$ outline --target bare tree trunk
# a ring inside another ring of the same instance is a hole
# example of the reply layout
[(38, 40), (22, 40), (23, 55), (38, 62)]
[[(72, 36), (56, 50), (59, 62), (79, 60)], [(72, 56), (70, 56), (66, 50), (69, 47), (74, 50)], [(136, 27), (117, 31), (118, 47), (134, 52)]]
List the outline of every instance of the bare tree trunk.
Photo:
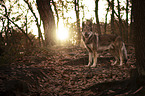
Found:
[(51, 8), (50, 1), (52, 0), (36, 0), (38, 8), (39, 13), (42, 21), (43, 21), (44, 33), (45, 37), (45, 41), (46, 47), (47, 45), (51, 46), (55, 44), (56, 29), (55, 22), (52, 9)]
[(97, 26), (97, 30), (98, 34), (101, 34), (101, 30), (99, 21), (98, 10), (98, 4), (99, 0), (96, 0), (95, 3), (95, 13)]
[(120, 11), (120, 4), (119, 0), (117, 0), (118, 6), (118, 14), (119, 24), (118, 28), (119, 26), (120, 35), (122, 38), (122, 25), (123, 27), (120, 14), (121, 9)]
[(114, 0), (112, 0), (111, 5), (112, 12), (111, 17), (111, 30), (112, 32), (110, 33), (114, 34), (114, 29), (115, 31), (114, 24)]
[(126, 0), (126, 39), (128, 43), (128, 12), (129, 8), (128, 10), (129, 4), (129, 0)]
[(144, 7), (145, 1), (143, 0), (133, 0), (133, 12), (134, 24), (133, 29), (134, 27), (134, 31), (135, 39), (134, 37), (135, 45), (135, 49), (136, 59), (136, 63), (139, 75), (145, 77), (145, 26), (144, 28), (145, 24), (145, 21), (144, 16), (145, 18), (145, 13), (143, 9), (145, 9), (145, 5)]
[(61, 1), (62, 7), (62, 12), (61, 10), (62, 14), (62, 19), (65, 20), (64, 13), (64, 1)]
[[(25, 24), (26, 28), (25, 26), (26, 30), (26, 34), (28, 34), (28, 19), (26, 14), (25, 19)], [(25, 47), (28, 47), (27, 44), (28, 46), (28, 40), (26, 38), (26, 43)], [(25, 48), (27, 49), (29, 48)], [(28, 14), (28, 11), (27, 12)]]
[(58, 29), (59, 18), (58, 11), (56, 5), (56, 3), (52, 0), (52, 4), (53, 4), (56, 15), (57, 19), (57, 27)]
[(79, 11), (79, 0), (75, 0), (75, 9), (77, 22), (77, 26), (78, 38), (78, 44), (80, 44), (81, 37), (80, 30), (80, 24)]
[(84, 23), (85, 13), (84, 6), (82, 6), (83, 13), (82, 22), (82, 33), (84, 30), (83, 31), (85, 24)]
[(105, 30), (104, 34), (106, 34), (107, 22), (107, 18), (109, 10), (109, 3), (108, 5), (107, 12), (105, 18), (105, 23), (104, 30)]
[[(130, 20), (131, 18), (130, 23), (130, 32), (129, 37), (131, 42), (133, 39), (133, 29), (132, 31), (133, 27), (132, 29), (133, 21), (133, 9), (132, 11), (133, 7), (131, 5), (131, 11), (130, 18), (131, 16)], [(132, 3), (132, 2), (131, 1), (131, 3)]]

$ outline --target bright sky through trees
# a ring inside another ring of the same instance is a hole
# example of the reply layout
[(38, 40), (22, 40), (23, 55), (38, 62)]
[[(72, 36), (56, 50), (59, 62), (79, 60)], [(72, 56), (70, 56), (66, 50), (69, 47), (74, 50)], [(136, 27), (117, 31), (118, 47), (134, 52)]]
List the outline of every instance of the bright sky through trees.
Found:
[(69, 33), (67, 28), (65, 28), (63, 22), (60, 22), (58, 28), (56, 32), (57, 32), (57, 38), (60, 40), (64, 40), (68, 39)]
[[(84, 16), (85, 16), (83, 20), (84, 22), (87, 19), (92, 19), (95, 24), (96, 19), (95, 21), (95, 0), (80, 0), (80, 6), (83, 5), (84, 5)], [(13, 10), (12, 10), (14, 14), (15, 10), (17, 13), (18, 11), (20, 15), (21, 14), (23, 13), (23, 18), (22, 16), (21, 20), (20, 22), (16, 22), (20, 27), (22, 23), (21, 21), (23, 21), (22, 19), (25, 19), (25, 17), (27, 13), (26, 11), (28, 8), (26, 4), (23, 0), (19, 0), (19, 1), (21, 5), (19, 6), (14, 5)], [(69, 30), (67, 30), (65, 25), (63, 24), (66, 23), (66, 22), (61, 19), (63, 18), (61, 17), (59, 23), (59, 29), (56, 29), (60, 32), (57, 32), (59, 36), (55, 36), (61, 40), (67, 39), (69, 37), (67, 36), (69, 32), (66, 32)], [(108, 7), (107, 3), (108, 4), (106, 0), (99, 0), (99, 8), (98, 13), (99, 11), (99, 16), (100, 22), (104, 22), (105, 21), (106, 9)], [(68, 10), (68, 12), (65, 12), (67, 10), (64, 10), (64, 15), (67, 17), (70, 17), (68, 21), (70, 23), (76, 22), (76, 16), (74, 8), (70, 9), (72, 10)], [(31, 31), (34, 35), (38, 36), (38, 30), (35, 22), (33, 22), (32, 26), (30, 26), (29, 30), (28, 28), (29, 33)], [(33, 9), (35, 13), (37, 16), (38, 18), (39, 16), (35, 3), (33, 3)], [(81, 8), (80, 9), (80, 23), (82, 22), (83, 12)], [(121, 5), (125, 5), (125, 1), (127, 0), (119, 0), (121, 1)], [(110, 12), (108, 15), (108, 24), (110, 21)], [(32, 13), (29, 11), (27, 16), (32, 16)], [(126, 19), (125, 18), (125, 13), (124, 15), (122, 11), (122, 18)], [(6, 3), (7, 7), (11, 5), (8, 2), (7, 1)], [(115, 5), (117, 5), (117, 0), (115, 0)], [(61, 13), (59, 11), (59, 16), (61, 16)], [(16, 1), (14, 0), (10, 1), (12, 2)], [(30, 0), (31, 3), (34, 0)], [(57, 22), (57, 17), (55, 21)], [(68, 1), (73, 1), (71, 0), (67, 0)], [(53, 1), (57, 1), (59, 0), (55, 0)], [(53, 10), (53, 6), (52, 4), (52, 8)], [(43, 27), (40, 28), (43, 29)], [(55, 11), (54, 14), (55, 16)], [(62, 0), (64, 1), (66, 1), (64, 0)], [(40, 21), (39, 19), (38, 21)], [(42, 23), (41, 25), (43, 25)], [(65, 38), (62, 38), (63, 37)]]
[[(85, 21), (87, 19), (93, 19), (94, 23), (95, 21), (95, 1), (93, 0), (80, 0), (80, 6), (81, 4), (85, 6), (84, 9), (84, 13), (85, 17), (83, 21)], [(69, 37), (66, 35), (69, 35), (67, 29), (63, 28), (61, 27), (63, 26), (59, 27), (57, 34), (57, 38), (59, 38), (59, 40), (67, 40), (64, 38)], [(69, 12), (64, 12), (65, 16), (67, 17), (71, 17), (69, 20), (70, 23), (76, 22), (76, 16), (74, 8), (73, 10), (69, 10)], [(99, 20), (102, 22), (104, 22), (105, 12), (105, 5), (104, 7), (105, 3), (107, 4), (107, 2), (103, 2), (105, 0), (101, 1), (100, 2), (101, 7), (100, 5), (99, 9), (100, 11), (101, 9), (101, 11), (99, 15), (101, 19)], [(83, 12), (81, 8), (80, 9), (80, 23), (81, 25), (83, 14)], [(59, 25), (65, 25), (63, 24), (67, 22), (63, 22), (62, 18), (61, 20), (60, 18)], [(68, 0), (71, 1), (73, 0)], [(58, 0), (54, 0), (56, 1)], [(104, 11), (102, 11), (103, 9)], [(61, 15), (60, 13), (59, 15)]]

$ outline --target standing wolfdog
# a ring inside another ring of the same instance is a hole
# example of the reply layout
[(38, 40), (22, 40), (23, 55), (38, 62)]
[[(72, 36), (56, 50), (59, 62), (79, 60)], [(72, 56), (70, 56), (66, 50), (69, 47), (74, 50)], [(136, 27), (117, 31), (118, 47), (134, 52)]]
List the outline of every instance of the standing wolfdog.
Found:
[[(90, 67), (88, 66), (95, 67), (96, 67), (97, 59), (98, 55), (98, 51), (108, 50), (114, 57), (116, 59), (115, 62), (112, 63), (112, 65), (118, 64), (117, 63), (120, 59), (120, 65), (124, 64), (123, 63), (124, 60), (126, 64), (127, 58), (127, 51), (125, 45), (125, 44), (122, 40), (120, 36), (118, 36), (111, 34), (99, 35), (95, 33), (91, 32), (82, 32), (82, 38), (85, 46), (89, 53), (89, 62), (87, 66)], [(92, 66), (91, 66), (92, 62), (93, 61), (94, 61)], [(95, 59), (92, 59), (93, 58)]]

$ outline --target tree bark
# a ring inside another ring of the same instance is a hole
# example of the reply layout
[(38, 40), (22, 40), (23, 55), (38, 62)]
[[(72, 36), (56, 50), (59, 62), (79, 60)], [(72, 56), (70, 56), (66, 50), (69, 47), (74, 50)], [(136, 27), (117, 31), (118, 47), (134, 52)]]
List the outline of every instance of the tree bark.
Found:
[(128, 10), (129, 4), (129, 0), (126, 0), (126, 39), (128, 43), (128, 15), (129, 11), (128, 13), (129, 8)]
[(111, 5), (112, 12), (111, 17), (111, 30), (112, 32), (110, 33), (114, 34), (114, 29), (115, 31), (114, 24), (114, 0), (112, 0)]
[(59, 17), (57, 8), (56, 3), (52, 0), (52, 4), (53, 4), (56, 15), (57, 19), (57, 29), (58, 27), (59, 21)]
[[(133, 31), (132, 28), (133, 30), (132, 24), (133, 26), (133, 9), (132, 11), (133, 7), (131, 5), (131, 9), (130, 20), (130, 31), (129, 38), (131, 42), (133, 39)], [(132, 5), (132, 2), (131, 3)]]
[(97, 28), (98, 34), (101, 34), (101, 30), (99, 21), (98, 10), (98, 4), (99, 0), (96, 0), (95, 3), (95, 14), (96, 18)]
[(121, 9), (120, 8), (120, 4), (119, 0), (117, 0), (118, 6), (117, 5), (118, 9), (118, 14), (119, 18), (118, 16), (119, 22), (119, 27), (118, 25), (119, 28), (121, 38), (122, 36), (122, 25), (123, 27), (120, 14)]
[(38, 8), (38, 9), (40, 16), (40, 17), (43, 22), (44, 31), (45, 41), (46, 47), (47, 45), (51, 46), (55, 44), (56, 30), (55, 22), (52, 9), (51, 8), (50, 1), (52, 0), (36, 0)]
[(145, 0), (133, 0), (133, 12), (134, 26), (133, 25), (134, 31), (134, 33), (135, 37), (134, 35), (135, 39), (134, 37), (135, 46), (136, 62), (136, 67), (137, 65), (138, 72), (140, 76), (145, 76), (145, 26), (144, 28), (145, 24), (145, 21), (144, 16), (145, 18), (145, 13), (143, 9), (145, 9)]
[(77, 42), (79, 46), (81, 38), (80, 29), (80, 24), (79, 11), (79, 0), (75, 0), (74, 4), (75, 2), (75, 9), (76, 15), (77, 27), (78, 38), (78, 42)]
[(107, 18), (109, 10), (109, 3), (108, 5), (107, 12), (105, 16), (105, 22), (104, 31), (105, 29), (104, 34), (106, 34), (107, 22)]

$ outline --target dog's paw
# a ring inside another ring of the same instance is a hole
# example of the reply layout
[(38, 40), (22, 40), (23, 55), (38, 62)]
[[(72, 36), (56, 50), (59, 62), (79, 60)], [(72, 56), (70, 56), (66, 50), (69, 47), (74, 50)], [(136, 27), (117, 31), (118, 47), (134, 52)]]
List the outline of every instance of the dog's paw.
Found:
[(94, 68), (97, 66), (95, 65), (90, 66), (93, 68)]
[(111, 66), (113, 66), (117, 64), (111, 63)]
[(89, 65), (85, 65), (85, 67), (91, 67)]
[(111, 59), (111, 65), (113, 66), (117, 64), (117, 60), (113, 62)]
[(124, 65), (122, 64), (117, 65), (120, 67)]

